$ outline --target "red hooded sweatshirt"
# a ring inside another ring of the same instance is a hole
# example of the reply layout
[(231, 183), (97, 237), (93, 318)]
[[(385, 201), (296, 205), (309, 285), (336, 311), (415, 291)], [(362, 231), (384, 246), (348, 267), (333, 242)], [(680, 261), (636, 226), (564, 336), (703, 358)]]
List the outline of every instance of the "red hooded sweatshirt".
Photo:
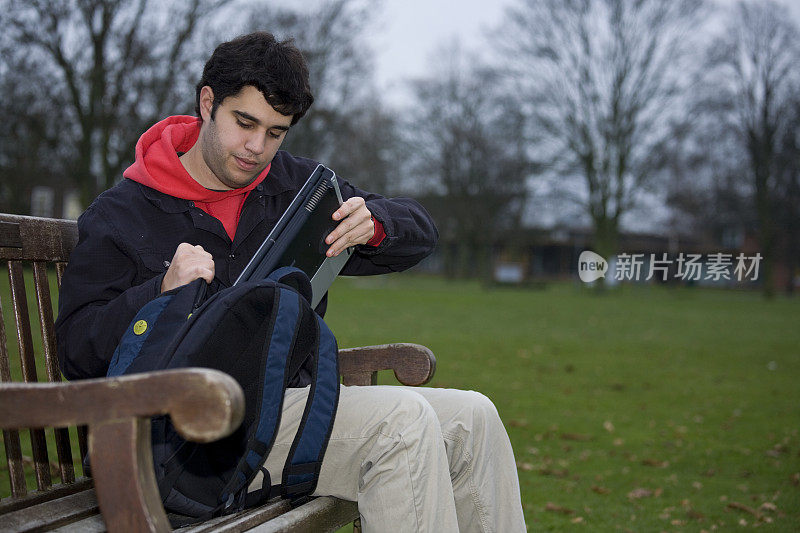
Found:
[(267, 166), (250, 185), (242, 188), (223, 191), (207, 189), (194, 180), (180, 162), (178, 154), (187, 152), (198, 140), (201, 121), (195, 116), (171, 116), (157, 123), (147, 130), (138, 140), (135, 150), (135, 162), (123, 172), (123, 176), (137, 182), (171, 196), (192, 201), (202, 210), (221, 221), (229, 237), (233, 240), (243, 205), (248, 194), (267, 176), (271, 165)]

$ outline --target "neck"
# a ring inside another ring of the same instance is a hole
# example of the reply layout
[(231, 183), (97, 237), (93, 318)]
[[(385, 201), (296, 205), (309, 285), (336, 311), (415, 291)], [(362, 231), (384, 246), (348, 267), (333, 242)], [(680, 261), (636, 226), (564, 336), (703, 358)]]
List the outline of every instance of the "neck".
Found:
[(206, 189), (219, 190), (227, 190), (231, 189), (220, 182), (206, 164), (199, 147), (200, 143), (199, 139), (189, 150), (178, 158), (189, 176)]

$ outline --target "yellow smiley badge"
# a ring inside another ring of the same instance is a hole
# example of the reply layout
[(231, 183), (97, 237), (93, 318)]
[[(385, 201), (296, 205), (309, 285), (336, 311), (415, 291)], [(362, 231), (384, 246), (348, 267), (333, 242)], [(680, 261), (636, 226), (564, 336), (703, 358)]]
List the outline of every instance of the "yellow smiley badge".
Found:
[(142, 335), (147, 329), (148, 325), (146, 321), (144, 320), (140, 320), (135, 323), (133, 327), (133, 331), (135, 335)]

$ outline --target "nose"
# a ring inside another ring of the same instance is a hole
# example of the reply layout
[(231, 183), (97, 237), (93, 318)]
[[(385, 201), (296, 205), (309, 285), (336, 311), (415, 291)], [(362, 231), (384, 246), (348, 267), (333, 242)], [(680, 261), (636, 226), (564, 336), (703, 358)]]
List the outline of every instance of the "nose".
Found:
[(254, 133), (248, 137), (245, 143), (245, 149), (249, 152), (255, 155), (259, 155), (263, 153), (265, 149), (266, 143), (266, 134)]

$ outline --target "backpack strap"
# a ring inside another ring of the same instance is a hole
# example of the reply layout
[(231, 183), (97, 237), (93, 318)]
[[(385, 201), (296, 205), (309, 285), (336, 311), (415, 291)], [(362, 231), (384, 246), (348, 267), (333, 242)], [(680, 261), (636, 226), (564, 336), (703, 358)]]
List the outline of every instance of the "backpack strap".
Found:
[[(338, 348), (333, 334), (327, 326), (292, 287), (278, 285), (276, 294), (278, 308), (268, 350), (259, 418), (256, 429), (248, 442), (248, 449), (221, 498), (223, 512), (230, 512), (280, 495), (291, 500), (293, 505), (301, 504), (316, 488), (322, 461), (332, 429), (339, 395), (338, 365)], [(248, 484), (261, 466), (273, 444), (281, 419), (284, 395), (289, 379), (289, 357), (301, 331), (303, 336), (312, 333), (316, 339), (310, 352), (312, 381), (302, 417), (283, 470), (282, 484), (271, 486), (267, 476), (260, 490), (247, 494)]]
[[(319, 341), (312, 368), (312, 382), (301, 422), (284, 466), (282, 480), (283, 496), (292, 500), (293, 505), (303, 503), (316, 488), (323, 458), (332, 430), (339, 398), (338, 349), (335, 337), (323, 320), (309, 309), (315, 317), (319, 334)], [(314, 423), (308, 423), (310, 413), (314, 413)]]
[(247, 450), (222, 494), (220, 499), (224, 512), (243, 508), (248, 484), (263, 462), (272, 446), (280, 423), (283, 405), (284, 393), (289, 381), (289, 359), (301, 328), (303, 308), (300, 295), (291, 288), (276, 286), (275, 298), (276, 312), (267, 351), (265, 367), (262, 373), (264, 382), (262, 386), (261, 403), (258, 409), (258, 419), (254, 422), (255, 428), (248, 440)]
[(311, 283), (306, 273), (298, 268), (290, 266), (283, 266), (270, 273), (267, 278), (276, 282), (276, 283), (286, 285), (292, 288), (304, 297), (307, 302), (311, 302), (313, 295), (313, 291)]

